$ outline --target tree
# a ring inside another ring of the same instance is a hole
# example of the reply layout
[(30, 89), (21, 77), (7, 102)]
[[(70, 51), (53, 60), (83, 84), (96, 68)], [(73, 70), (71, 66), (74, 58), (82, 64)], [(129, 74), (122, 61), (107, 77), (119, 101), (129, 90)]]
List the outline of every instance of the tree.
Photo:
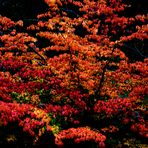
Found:
[[(24, 131), (30, 134), (33, 138), (34, 145), (38, 145), (43, 134), (52, 132), (55, 137), (55, 145), (60, 146), (64, 146), (69, 145), (69, 140), (76, 144), (84, 145), (89, 141), (88, 145), (92, 145), (96, 147), (101, 147), (118, 145), (118, 142), (123, 142), (124, 137), (134, 138), (132, 133), (137, 133), (136, 137), (138, 140), (138, 133), (143, 139), (142, 143), (147, 137), (147, 129), (146, 112), (148, 91), (147, 80), (148, 62), (146, 53), (147, 31), (146, 14), (135, 14), (132, 16), (127, 16), (126, 11), (132, 9), (133, 4), (128, 4), (121, 0), (81, 1), (44, 0), (49, 8), (45, 13), (39, 14), (33, 23), (24, 29), (22, 20), (18, 21), (13, 21), (6, 17), (0, 16), (0, 23), (1, 32), (0, 43), (0, 69), (1, 85), (0, 90), (1, 126), (8, 126), (12, 122), (16, 122), (16, 126), (22, 127)], [(21, 28), (26, 31), (21, 32)]]

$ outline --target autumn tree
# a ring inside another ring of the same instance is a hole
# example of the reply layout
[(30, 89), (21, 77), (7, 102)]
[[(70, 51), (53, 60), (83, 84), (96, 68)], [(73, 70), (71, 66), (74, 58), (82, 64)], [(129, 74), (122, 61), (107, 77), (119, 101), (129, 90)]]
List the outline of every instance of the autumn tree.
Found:
[[(148, 91), (147, 76), (148, 72), (147, 45), (146, 44), (148, 37), (147, 15), (144, 10), (141, 14), (137, 11), (130, 16), (126, 14), (136, 6), (132, 3), (120, 0), (105, 0), (95, 1), (85, 0), (81, 1), (67, 0), (44, 0), (48, 7), (47, 11), (37, 16), (32, 24), (28, 26), (23, 26), (24, 21), (20, 20), (14, 21), (4, 16), (0, 16), (0, 27), (1, 31), (0, 42), (0, 100), (0, 111), (1, 109), (0, 119), (1, 127), (9, 127), (10, 124), (15, 122), (15, 126), (21, 127), (24, 132), (32, 136), (34, 145), (43, 144), (40, 141), (41, 137), (46, 133), (54, 135), (55, 139), (54, 145), (59, 147), (61, 146), (66, 147), (71, 142), (81, 147), (91, 145), (95, 147), (102, 147), (120, 145), (124, 146), (124, 138), (131, 145), (129, 139), (135, 140), (140, 139), (143, 144), (147, 137), (147, 128), (146, 113)], [(7, 134), (6, 139), (8, 140)]]

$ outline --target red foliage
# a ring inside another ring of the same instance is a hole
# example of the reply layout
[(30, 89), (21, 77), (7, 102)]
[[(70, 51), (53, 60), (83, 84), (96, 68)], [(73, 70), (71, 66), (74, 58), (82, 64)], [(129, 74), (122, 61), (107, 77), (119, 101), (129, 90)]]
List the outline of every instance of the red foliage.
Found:
[[(28, 133), (35, 138), (36, 141), (39, 135), (40, 137), (44, 132), (43, 130), (43, 133), (40, 133), (40, 130), (46, 126), (47, 131), (50, 130), (51, 132), (51, 127), (49, 127), (50, 118), (47, 115), (43, 110), (39, 109), (36, 108), (31, 105), (27, 104), (22, 104), (22, 105), (15, 102), (11, 103), (7, 103), (0, 101), (0, 109), (1, 115), (0, 122), (0, 126), (5, 126), (11, 123), (15, 122), (19, 126), (23, 128), (23, 131)], [(35, 131), (38, 129), (39, 131), (39, 133)]]
[[(86, 141), (94, 141), (100, 147), (105, 147), (108, 135), (125, 130), (126, 133), (134, 131), (140, 135), (147, 138), (147, 127), (146, 116), (148, 89), (148, 65), (147, 50), (148, 28), (146, 22), (147, 16), (143, 14), (137, 14), (131, 17), (125, 15), (127, 9), (133, 7), (120, 0), (101, 0), (97, 1), (93, 0), (85, 0), (77, 1), (69, 0), (65, 1), (59, 0), (44, 0), (49, 7), (46, 12), (37, 16), (36, 23), (30, 25), (25, 28), (22, 20), (15, 22), (6, 17), (0, 16), (0, 111), (0, 126), (5, 126), (15, 121), (24, 130), (36, 138), (35, 143), (45, 131), (44, 128), (54, 133), (56, 145), (64, 145), (65, 139), (73, 140), (74, 143), (80, 143)], [(131, 54), (138, 55), (138, 59), (131, 59)], [(20, 33), (21, 29), (26, 31)]]
[(105, 147), (104, 141), (106, 140), (106, 137), (97, 131), (97, 132), (92, 130), (87, 127), (80, 127), (78, 128), (69, 128), (71, 129), (61, 131), (56, 137), (55, 141), (58, 146), (62, 146), (64, 145), (62, 141), (66, 139), (66, 140), (73, 139), (75, 143), (78, 143), (86, 141), (90, 141), (92, 140), (98, 144), (98, 146), (102, 148)]

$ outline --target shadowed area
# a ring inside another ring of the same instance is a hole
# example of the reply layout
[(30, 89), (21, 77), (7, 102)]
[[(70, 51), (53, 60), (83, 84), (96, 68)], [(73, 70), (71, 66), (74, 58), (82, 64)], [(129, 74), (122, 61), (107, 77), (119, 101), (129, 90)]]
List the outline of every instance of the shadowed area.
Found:
[(5, 16), (12, 19), (12, 20), (16, 20), (28, 18), (36, 18), (37, 14), (39, 14), (45, 12), (48, 8), (48, 7), (44, 2), (43, 0), (18, 0), (20, 1), (16, 0), (0, 0), (0, 14), (3, 16)]

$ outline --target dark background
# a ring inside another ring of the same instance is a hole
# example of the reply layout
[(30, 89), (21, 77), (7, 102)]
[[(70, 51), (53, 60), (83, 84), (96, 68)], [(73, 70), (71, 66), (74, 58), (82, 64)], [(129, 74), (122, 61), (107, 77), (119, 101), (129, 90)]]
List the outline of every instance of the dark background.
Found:
[[(47, 11), (48, 7), (45, 3), (44, 0), (0, 0), (0, 13), (2, 16), (6, 16), (12, 19), (13, 20), (17, 20), (25, 18), (35, 18), (37, 14), (39, 14)], [(124, 0), (122, 1), (128, 4), (131, 4), (132, 7), (131, 8), (126, 10), (124, 15), (129, 16), (133, 16), (137, 14), (146, 14), (148, 13), (148, 9), (147, 0)]]

